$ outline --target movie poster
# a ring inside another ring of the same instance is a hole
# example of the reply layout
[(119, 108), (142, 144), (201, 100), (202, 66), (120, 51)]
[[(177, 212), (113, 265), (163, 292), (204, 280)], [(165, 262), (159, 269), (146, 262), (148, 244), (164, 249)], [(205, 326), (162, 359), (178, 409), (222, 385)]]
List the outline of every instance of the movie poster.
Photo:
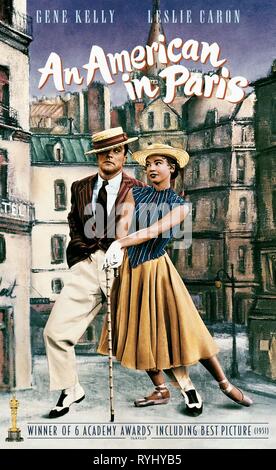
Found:
[[(276, 423), (272, 411), (275, 407), (276, 345), (276, 59), (275, 49), (276, 9), (273, 0), (225, 1), (136, 0), (72, 1), (1, 0), (0, 5), (0, 282), (0, 365), (1, 449), (89, 449), (92, 464), (113, 464), (126, 467), (135, 461), (139, 464), (182, 464), (182, 449), (270, 449), (276, 447)], [(253, 400), (253, 406), (241, 406), (223, 394), (214, 378), (202, 364), (194, 364), (189, 369), (191, 379), (203, 402), (201, 413), (193, 414), (187, 410), (185, 398), (166, 376), (171, 398), (160, 406), (134, 407), (134, 401), (151, 394), (153, 386), (145, 371), (128, 369), (113, 359), (113, 421), (110, 415), (109, 359), (96, 352), (106, 311), (105, 303), (75, 346), (79, 379), (86, 397), (71, 405), (68, 414), (49, 420), (49, 412), (57, 403), (59, 391), (50, 392), (48, 367), (43, 336), (43, 330), (54, 304), (70, 277), (65, 255), (70, 237), (67, 216), (71, 206), (71, 187), (73, 182), (97, 173), (97, 157), (90, 153), (93, 134), (120, 126), (130, 139), (137, 138), (130, 146), (124, 170), (128, 175), (146, 183), (145, 171), (131, 157), (131, 153), (157, 143), (188, 151), (189, 162), (176, 179), (173, 187), (190, 205), (190, 225), (182, 240), (173, 240), (167, 250), (197, 309), (219, 348), (219, 360), (229, 380)], [(132, 461), (119, 449), (136, 450)]]

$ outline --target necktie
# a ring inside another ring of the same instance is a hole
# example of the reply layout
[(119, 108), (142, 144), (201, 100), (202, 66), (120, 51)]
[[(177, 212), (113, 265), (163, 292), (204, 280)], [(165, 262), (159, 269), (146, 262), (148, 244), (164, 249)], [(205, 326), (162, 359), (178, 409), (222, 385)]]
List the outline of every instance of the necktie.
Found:
[[(107, 220), (108, 215), (107, 212), (107, 195), (106, 186), (108, 185), (108, 181), (104, 180), (98, 194), (96, 210), (96, 222), (97, 232), (99, 231), (102, 235), (102, 237), (106, 236)], [(98, 213), (98, 218), (97, 216)], [(103, 216), (103, 221), (102, 219)]]

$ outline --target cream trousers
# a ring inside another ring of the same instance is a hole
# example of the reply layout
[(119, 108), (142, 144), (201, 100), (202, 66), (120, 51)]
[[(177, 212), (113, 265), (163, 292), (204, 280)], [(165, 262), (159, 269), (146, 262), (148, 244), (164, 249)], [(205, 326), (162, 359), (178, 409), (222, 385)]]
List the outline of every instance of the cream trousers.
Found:
[[(70, 270), (70, 277), (56, 301), (50, 315), (44, 330), (44, 339), (47, 355), (50, 379), (50, 390), (60, 390), (74, 386), (78, 381), (74, 346), (84, 333), (89, 325), (102, 307), (102, 293), (106, 294), (106, 277), (105, 272), (102, 267), (105, 254), (102, 250), (98, 250), (88, 258), (75, 264)], [(174, 386), (183, 389), (190, 384), (188, 368), (184, 367), (179, 367), (166, 372)], [(113, 270), (110, 270), (111, 286), (113, 281)]]
[[(69, 279), (62, 290), (54, 305), (44, 330), (44, 339), (47, 355), (50, 379), (50, 390), (58, 390), (74, 386), (78, 381), (74, 346), (84, 333), (89, 325), (101, 308), (102, 304), (102, 293), (106, 294), (106, 276), (105, 272), (102, 268), (105, 254), (102, 250), (98, 250), (88, 258), (75, 264), (69, 271), (70, 275)], [(110, 270), (111, 286), (113, 281), (113, 270)]]

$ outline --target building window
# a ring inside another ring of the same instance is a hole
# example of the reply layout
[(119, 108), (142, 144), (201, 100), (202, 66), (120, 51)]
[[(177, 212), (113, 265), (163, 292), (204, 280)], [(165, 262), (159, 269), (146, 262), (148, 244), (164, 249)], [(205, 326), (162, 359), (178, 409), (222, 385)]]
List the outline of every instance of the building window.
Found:
[(200, 176), (200, 162), (197, 160), (195, 160), (193, 166), (193, 183), (195, 183), (199, 180)]
[(272, 256), (272, 261), (273, 273), (273, 277), (272, 279), (273, 283), (272, 285), (275, 289), (276, 283), (276, 260), (275, 256), (273, 258)]
[[(176, 96), (181, 96), (181, 97), (185, 96), (184, 91), (184, 87), (182, 86), (178, 86), (176, 89)], [(180, 75), (179, 76), (180, 78)]]
[(237, 156), (237, 182), (240, 183), (244, 183), (245, 179), (245, 158), (242, 156)]
[(216, 221), (217, 217), (217, 201), (215, 200), (211, 200), (211, 204), (210, 217), (211, 222), (214, 223)]
[(148, 115), (148, 127), (149, 129), (153, 129), (154, 127), (154, 114), (153, 112), (149, 112)]
[(8, 168), (8, 164), (6, 155), (5, 151), (4, 151), (0, 149), (0, 197), (4, 199), (7, 198), (7, 182)]
[(53, 154), (55, 161), (59, 162), (63, 162), (63, 149), (60, 143), (57, 143), (53, 148)]
[(0, 21), (3, 21), (7, 23), (8, 24), (12, 24), (12, 8), (13, 0), (6, 0), (0, 2)]
[(274, 187), (272, 193), (272, 204), (273, 220), (275, 227), (276, 225), (276, 187)]
[(249, 131), (247, 127), (242, 127), (241, 134), (241, 138), (242, 142), (248, 142), (249, 140)]
[(215, 253), (214, 246), (211, 242), (208, 246), (208, 253), (207, 264), (208, 268), (212, 268), (214, 263), (213, 264), (214, 258)]
[(55, 198), (55, 210), (66, 210), (67, 203), (66, 186), (64, 180), (57, 180), (54, 182)]
[(245, 273), (246, 271), (246, 247), (244, 246), (240, 246), (238, 249), (238, 271), (241, 273)]
[(192, 205), (192, 221), (194, 222), (196, 219), (196, 210), (197, 212), (196, 202), (193, 202)]
[(211, 146), (213, 143), (213, 130), (208, 130), (204, 132), (204, 146), (207, 147)]
[(266, 287), (267, 289), (275, 291), (276, 285), (276, 254), (274, 253), (268, 253), (266, 256), (267, 265), (266, 276)]
[(272, 104), (271, 122), (271, 130), (272, 134), (276, 134), (276, 100), (275, 98)]
[(188, 127), (189, 121), (189, 117), (188, 106), (184, 104), (182, 107), (182, 125), (186, 130)]
[(209, 126), (212, 125), (216, 124), (218, 121), (218, 113), (217, 109), (213, 109), (208, 111), (207, 112), (205, 120), (205, 125)]
[(7, 68), (5, 67), (0, 66), (0, 102), (4, 105), (8, 107), (9, 105), (9, 72)]
[(52, 292), (55, 294), (59, 294), (61, 291), (64, 285), (62, 279), (58, 278), (54, 279), (53, 279), (51, 283), (52, 287)]
[(7, 124), (9, 124), (9, 119), (10, 115), (9, 108), (9, 72), (7, 68), (5, 67), (0, 66), (0, 121), (2, 121)]
[(0, 235), (0, 263), (3, 263), (5, 261), (6, 257), (6, 244), (5, 239), (3, 235)]
[(52, 261), (51, 262), (52, 264), (56, 264), (63, 263), (65, 259), (65, 248), (66, 236), (64, 235), (53, 235), (51, 239), (51, 257)]
[(61, 150), (60, 148), (56, 148), (55, 151), (55, 159), (60, 162), (61, 160)]
[(0, 140), (9, 140), (10, 136), (10, 132), (9, 129), (1, 128), (0, 129)]
[(187, 267), (193, 267), (193, 256), (192, 245), (187, 249), (186, 256), (186, 263)]
[(245, 223), (247, 222), (247, 202), (246, 198), (241, 198), (239, 202), (239, 222), (244, 224)]
[(217, 163), (216, 159), (212, 158), (211, 160), (210, 158), (209, 175), (210, 179), (216, 179), (217, 175)]
[(164, 115), (164, 128), (168, 129), (169, 127), (170, 129), (171, 123), (171, 117), (169, 112), (165, 112)]

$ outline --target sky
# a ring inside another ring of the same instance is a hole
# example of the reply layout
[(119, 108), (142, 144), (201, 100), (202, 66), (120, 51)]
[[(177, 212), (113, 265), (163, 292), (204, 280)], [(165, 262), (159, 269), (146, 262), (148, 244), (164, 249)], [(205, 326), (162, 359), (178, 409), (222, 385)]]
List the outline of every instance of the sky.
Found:
[[(148, 10), (152, 8), (152, 0), (52, 0), (27, 0), (28, 14), (33, 17), (33, 41), (30, 47), (30, 63), (31, 69), (30, 96), (54, 96), (58, 94), (51, 78), (41, 90), (37, 89), (40, 78), (38, 69), (44, 66), (51, 52), (61, 55), (64, 67), (80, 67), (83, 73), (82, 66), (88, 62), (92, 45), (101, 46), (106, 53), (120, 52), (125, 49), (130, 52), (136, 45), (145, 45), (150, 27), (148, 20)], [(204, 41), (210, 43), (217, 42), (221, 49), (221, 56), (228, 59), (226, 65), (232, 76), (241, 75), (251, 81), (267, 75), (276, 56), (276, 0), (228, 0), (160, 0), (161, 11), (168, 10), (171, 18), (174, 9), (177, 18), (180, 19), (180, 10), (184, 10), (184, 18), (186, 18), (186, 10), (192, 10), (192, 23), (162, 23), (168, 42), (177, 36), (184, 40), (193, 39), (199, 42)], [(200, 10), (204, 10), (206, 19), (210, 9), (215, 19), (217, 10), (222, 10), (224, 18), (226, 10), (240, 10), (240, 23), (199, 23)], [(92, 23), (84, 24), (84, 10), (89, 10), (92, 16), (95, 9), (99, 17), (104, 9), (107, 15), (110, 9), (115, 11), (113, 24)], [(115, 84), (110, 87), (112, 104), (121, 105), (128, 97), (119, 77)], [(67, 10), (68, 24), (53, 23), (53, 10), (58, 10), (61, 18), (62, 10)], [(184, 65), (190, 68), (212, 69), (211, 65), (205, 67), (190, 61)], [(74, 91), (85, 88), (85, 84), (80, 87), (75, 85), (67, 86), (65, 91)], [(81, 25), (75, 22), (75, 10), (80, 10)], [(45, 9), (50, 10), (50, 23), (45, 23)], [(42, 23), (36, 21), (41, 14)]]

